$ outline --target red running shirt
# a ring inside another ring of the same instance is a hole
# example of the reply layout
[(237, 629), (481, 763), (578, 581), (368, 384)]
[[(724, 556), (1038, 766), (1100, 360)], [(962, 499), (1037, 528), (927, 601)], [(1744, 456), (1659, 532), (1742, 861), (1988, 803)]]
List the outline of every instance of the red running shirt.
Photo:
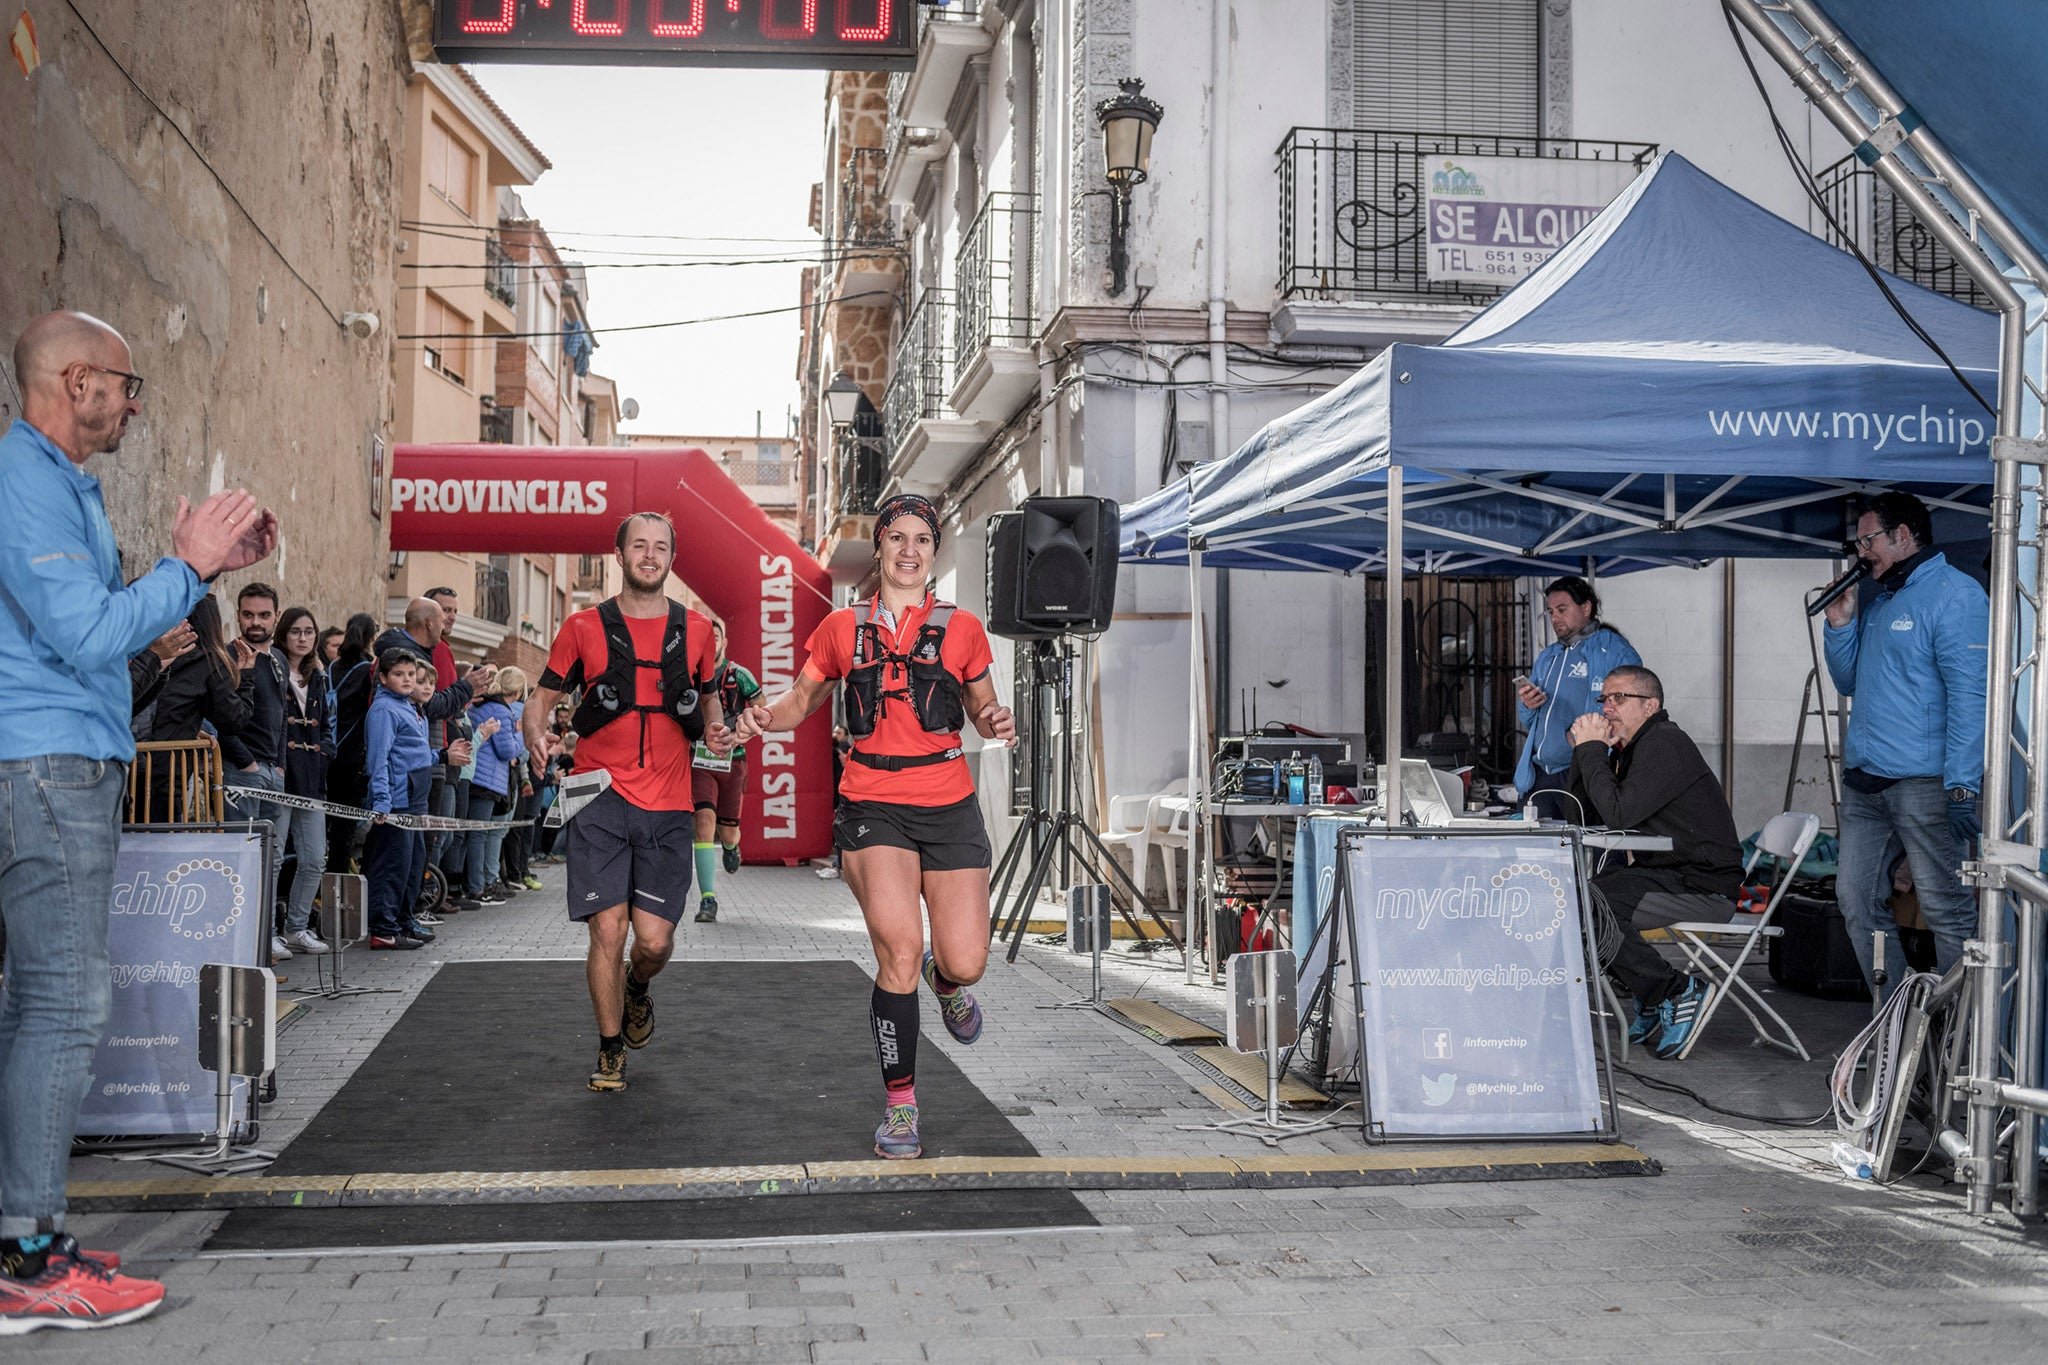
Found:
[[(651, 812), (692, 810), (691, 749), (677, 720), (661, 713), (631, 712), (578, 740), (572, 771), (578, 774), (603, 767), (611, 773), (613, 789), (632, 805)], [(595, 607), (574, 613), (564, 622), (551, 651), (540, 685), (557, 689), (580, 659), (585, 685), (603, 675), (609, 661), (601, 621)], [(693, 675), (710, 678), (717, 662), (710, 621), (695, 611), (687, 611), (687, 646)], [(667, 621), (664, 617), (624, 617), (638, 658), (651, 661), (658, 658)], [(658, 707), (661, 701), (659, 668), (638, 668), (638, 704)], [(646, 753), (641, 753), (641, 717), (646, 719)]]
[[(974, 795), (972, 772), (964, 756), (953, 761), (889, 772), (849, 759), (845, 764), (839, 792), (849, 801), (881, 801), (914, 806), (943, 806)], [(892, 697), (884, 699), (874, 733), (854, 740), (855, 749), (879, 755), (918, 755), (942, 752), (961, 743), (959, 732), (925, 732), (908, 700)], [(830, 613), (809, 638), (804, 673), (819, 683), (843, 679), (852, 665), (856, 609), (844, 608)], [(966, 610), (955, 609), (946, 625), (940, 657), (943, 664), (964, 685), (986, 676), (992, 663), (991, 647), (982, 622)], [(875, 609), (870, 613), (890, 651), (905, 655), (938, 601), (930, 592), (922, 602), (902, 613), (893, 633)], [(883, 691), (907, 690), (906, 670), (900, 665), (884, 665)]]

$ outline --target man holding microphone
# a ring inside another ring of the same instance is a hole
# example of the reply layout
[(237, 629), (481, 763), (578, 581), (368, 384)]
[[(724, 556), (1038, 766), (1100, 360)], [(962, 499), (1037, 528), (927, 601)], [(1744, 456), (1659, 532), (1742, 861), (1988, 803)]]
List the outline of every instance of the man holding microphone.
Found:
[(1825, 657), (1836, 690), (1852, 700), (1844, 746), (1837, 895), (1849, 935), (1867, 979), (1873, 974), (1873, 933), (1887, 933), (1884, 967), (1889, 981), (1901, 980), (1907, 968), (1889, 906), (1892, 867), (1902, 850), (1909, 863), (1923, 916), (1936, 939), (1936, 970), (1945, 971), (1958, 960), (1975, 924), (1975, 899), (1957, 875), (1982, 829), (1978, 807), (1983, 775), (1989, 617), (1987, 593), (1932, 546), (1931, 518), (1924, 504), (1909, 494), (1891, 491), (1878, 496), (1859, 520), (1853, 546), (1874, 581), (1874, 597), (1858, 619), (1859, 590), (1853, 587), (1826, 607)]

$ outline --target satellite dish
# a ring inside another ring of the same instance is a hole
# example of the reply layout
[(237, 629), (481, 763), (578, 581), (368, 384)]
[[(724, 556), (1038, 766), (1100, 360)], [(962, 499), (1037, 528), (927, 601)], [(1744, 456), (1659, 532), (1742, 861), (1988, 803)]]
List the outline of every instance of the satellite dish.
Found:
[(639, 415), (640, 407), (636, 399), (629, 397), (622, 402), (621, 410), (623, 418), (628, 421), (636, 420)]

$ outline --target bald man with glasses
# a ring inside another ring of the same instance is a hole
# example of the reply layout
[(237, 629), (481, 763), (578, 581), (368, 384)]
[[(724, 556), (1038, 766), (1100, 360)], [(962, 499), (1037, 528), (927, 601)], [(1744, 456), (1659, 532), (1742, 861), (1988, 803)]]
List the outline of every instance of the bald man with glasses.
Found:
[(0, 1010), (0, 1338), (47, 1326), (96, 1327), (132, 1321), (158, 1308), (163, 1285), (120, 1275), (107, 1253), (84, 1251), (64, 1229), (66, 1174), (73, 1128), (111, 1005), (108, 923), (128, 766), (134, 755), (127, 660), (185, 617), (217, 575), (256, 563), (277, 545), (277, 520), (245, 491), (221, 491), (194, 508), (179, 497), (170, 532), (171, 554), (125, 586), (115, 538), (89, 460), (118, 450), (143, 390), (127, 343), (111, 326), (81, 313), (55, 311), (28, 324), (12, 352), (24, 410), (0, 444), (0, 741), (0, 920), (6, 930), (6, 995)]
[(1627, 864), (1599, 873), (1591, 882), (1622, 928), (1622, 942), (1608, 970), (1635, 998), (1638, 1013), (1628, 1036), (1664, 1059), (1675, 1057), (1692, 1034), (1707, 993), (1706, 982), (1675, 970), (1642, 938), (1642, 930), (1678, 922), (1732, 918), (1742, 870), (1741, 847), (1722, 788), (1692, 739), (1664, 712), (1662, 682), (1647, 667), (1625, 666), (1608, 671), (1599, 698), (1601, 713), (1581, 716), (1571, 727), (1572, 759), (1570, 790), (1583, 804), (1587, 822), (1671, 838), (1670, 852), (1634, 852)]

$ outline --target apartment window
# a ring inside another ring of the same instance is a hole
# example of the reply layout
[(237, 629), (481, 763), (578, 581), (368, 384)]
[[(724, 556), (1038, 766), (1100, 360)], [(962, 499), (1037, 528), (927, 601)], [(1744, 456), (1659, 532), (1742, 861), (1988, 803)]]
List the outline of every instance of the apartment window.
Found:
[(1540, 132), (1538, 0), (1354, 0), (1354, 126), (1358, 128), (1535, 136)]
[(478, 164), (478, 155), (437, 117), (430, 121), (425, 149), (427, 182), (430, 188), (466, 217), (474, 218), (475, 188)]
[(467, 338), (475, 334), (472, 321), (430, 290), (425, 295), (423, 335), (429, 339), (421, 343), (424, 367), (441, 374), (459, 386), (467, 388), (471, 345)]
[(561, 339), (560, 335), (561, 321), (559, 297), (537, 272), (534, 295), (536, 302), (532, 343), (545, 369), (551, 374), (557, 373)]

